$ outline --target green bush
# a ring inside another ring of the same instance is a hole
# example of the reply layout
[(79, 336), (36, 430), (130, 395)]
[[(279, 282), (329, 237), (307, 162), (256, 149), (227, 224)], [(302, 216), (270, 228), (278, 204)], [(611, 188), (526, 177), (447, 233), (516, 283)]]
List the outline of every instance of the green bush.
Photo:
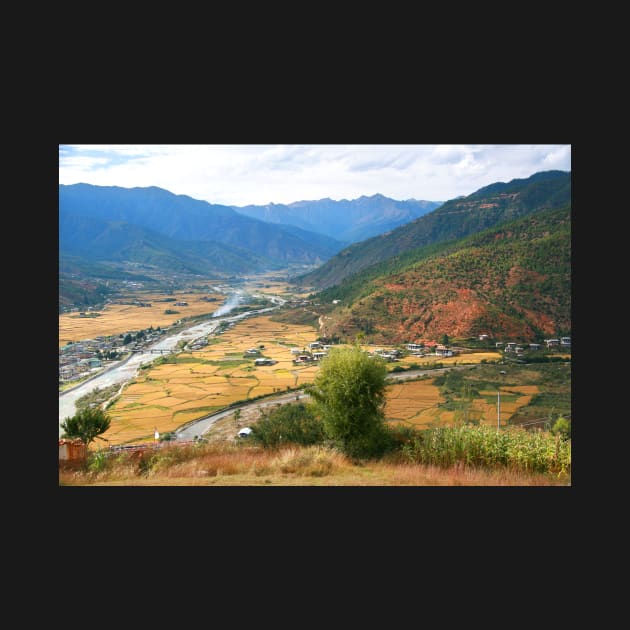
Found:
[(279, 406), (268, 412), (263, 411), (262, 418), (252, 426), (252, 432), (250, 438), (266, 447), (276, 447), (281, 444), (292, 443), (307, 445), (322, 443), (325, 437), (323, 424), (315, 415), (311, 407), (303, 403), (293, 403)]
[(571, 421), (561, 416), (556, 420), (556, 421), (550, 431), (555, 435), (559, 435), (564, 440), (570, 439), (571, 435)]

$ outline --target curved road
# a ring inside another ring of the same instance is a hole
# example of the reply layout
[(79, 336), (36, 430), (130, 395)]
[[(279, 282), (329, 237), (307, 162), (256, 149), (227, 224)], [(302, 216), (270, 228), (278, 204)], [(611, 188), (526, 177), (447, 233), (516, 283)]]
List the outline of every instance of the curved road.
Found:
[[(309, 398), (309, 395), (304, 393), (303, 390), (297, 390), (287, 394), (272, 396), (264, 399), (242, 404), (234, 407), (222, 410), (183, 425), (174, 431), (177, 440), (192, 440), (206, 433), (215, 422), (233, 413), (238, 409), (264, 407), (277, 404), (285, 404), (295, 401), (296, 395), (301, 399)], [(471, 365), (455, 366), (430, 370), (413, 370), (404, 372), (390, 373), (387, 378), (393, 380), (402, 380), (413, 377), (425, 375), (430, 375), (451, 370), (474, 368), (475, 364)]]

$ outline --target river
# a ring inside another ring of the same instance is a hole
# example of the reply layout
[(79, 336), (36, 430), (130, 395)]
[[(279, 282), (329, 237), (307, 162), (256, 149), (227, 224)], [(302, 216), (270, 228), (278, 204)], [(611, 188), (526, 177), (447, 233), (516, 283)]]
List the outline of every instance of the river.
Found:
[[(221, 322), (234, 322), (250, 316), (271, 311), (284, 303), (283, 299), (276, 296), (269, 297), (276, 305), (272, 307), (249, 311), (230, 317), (218, 317), (217, 314), (223, 315), (236, 306), (243, 298), (242, 293), (239, 300), (230, 300), (216, 311), (211, 319), (192, 326), (173, 335), (161, 339), (150, 346), (144, 351), (132, 354), (130, 358), (111, 368), (93, 377), (76, 387), (59, 394), (59, 424), (67, 417), (72, 416), (76, 413), (75, 401), (97, 387), (101, 389), (116, 384), (121, 384), (135, 377), (141, 364), (157, 359), (163, 355), (149, 352), (153, 349), (157, 349), (173, 351), (180, 340), (192, 341), (212, 333)], [(61, 437), (62, 429), (59, 425), (59, 434)]]

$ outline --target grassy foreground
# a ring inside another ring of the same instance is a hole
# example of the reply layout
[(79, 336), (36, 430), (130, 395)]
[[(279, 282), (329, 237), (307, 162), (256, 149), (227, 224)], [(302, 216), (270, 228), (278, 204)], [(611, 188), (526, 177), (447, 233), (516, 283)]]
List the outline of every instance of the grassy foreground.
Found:
[(406, 462), (398, 455), (372, 461), (355, 463), (335, 449), (319, 445), (306, 447), (291, 445), (271, 449), (245, 443), (202, 442), (192, 445), (169, 445), (155, 451), (149, 450), (136, 454), (107, 455), (103, 452), (92, 457), (87, 465), (77, 470), (59, 468), (59, 485), (70, 486), (350, 486), (570, 486), (570, 475), (545, 474), (520, 471), (506, 467), (494, 470), (466, 465), (460, 462), (447, 467), (428, 464)]

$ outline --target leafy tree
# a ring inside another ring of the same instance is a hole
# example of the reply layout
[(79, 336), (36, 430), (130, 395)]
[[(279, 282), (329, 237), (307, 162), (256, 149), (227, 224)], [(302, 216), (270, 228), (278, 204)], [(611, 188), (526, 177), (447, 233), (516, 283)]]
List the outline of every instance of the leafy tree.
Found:
[(96, 438), (103, 440), (100, 435), (109, 429), (111, 422), (111, 417), (99, 407), (92, 408), (88, 407), (79, 411), (73, 417), (68, 417), (62, 421), (61, 426), (64, 432), (62, 437), (72, 439), (79, 438), (87, 447)]
[(123, 343), (125, 345), (127, 345), (132, 342), (132, 337), (130, 333), (127, 333), (124, 338)]
[(315, 409), (322, 419), (326, 435), (337, 442), (345, 453), (353, 457), (368, 457), (377, 455), (383, 452), (388, 441), (384, 420), (386, 363), (381, 359), (370, 357), (357, 346), (351, 348), (333, 349), (327, 357), (322, 360), (320, 370), (313, 384), (306, 388), (313, 400)]
[(440, 343), (443, 345), (447, 346), (449, 343), (449, 337), (447, 334), (443, 334), (440, 339)]

